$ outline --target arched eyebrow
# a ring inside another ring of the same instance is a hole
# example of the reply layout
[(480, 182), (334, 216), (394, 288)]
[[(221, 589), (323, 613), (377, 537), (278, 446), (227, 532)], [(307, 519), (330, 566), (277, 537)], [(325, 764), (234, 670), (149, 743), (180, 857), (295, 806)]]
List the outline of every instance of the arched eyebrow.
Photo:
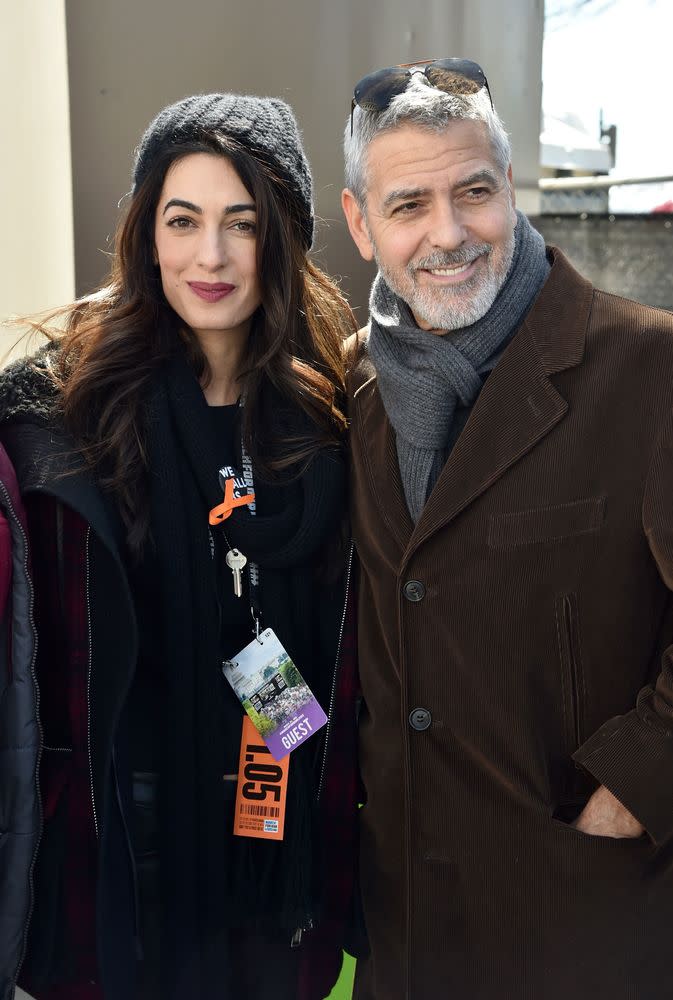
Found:
[[(201, 207), (189, 201), (177, 198), (174, 198), (169, 200), (163, 210), (162, 215), (172, 207), (179, 207), (184, 208), (197, 214), (202, 215), (203, 211)], [(224, 209), (222, 214), (225, 216), (247, 211), (255, 212), (256, 210), (254, 203), (241, 203), (228, 206)]]
[(201, 208), (195, 204), (185, 200), (176, 198), (174, 198), (169, 200), (165, 206), (162, 214), (165, 214), (171, 207), (179, 207), (184, 208), (197, 214), (203, 214)]

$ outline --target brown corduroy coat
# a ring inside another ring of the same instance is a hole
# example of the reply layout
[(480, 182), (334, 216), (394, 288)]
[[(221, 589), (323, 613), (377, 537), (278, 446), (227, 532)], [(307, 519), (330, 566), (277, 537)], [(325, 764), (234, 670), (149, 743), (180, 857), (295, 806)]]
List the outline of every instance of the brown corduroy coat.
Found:
[[(561, 253), (552, 249), (553, 266), (541, 294), (487, 381), (415, 528), (406, 509), (394, 438), (361, 337), (351, 378), (352, 510), (354, 537), (360, 561), (359, 647), (364, 706), (361, 724), (361, 766), (367, 801), (361, 812), (361, 882), (371, 956), (358, 964), (357, 1000), (662, 1000), (673, 997), (673, 568), (673, 316), (596, 290), (574, 270)], [(588, 836), (568, 825), (601, 782), (613, 791), (647, 828), (648, 836), (633, 841)]]

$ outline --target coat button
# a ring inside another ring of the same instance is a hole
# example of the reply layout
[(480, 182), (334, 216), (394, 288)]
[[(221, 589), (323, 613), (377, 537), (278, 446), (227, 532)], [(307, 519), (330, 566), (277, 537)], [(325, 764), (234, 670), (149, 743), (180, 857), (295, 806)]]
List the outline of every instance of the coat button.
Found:
[(414, 708), (409, 715), (409, 721), (412, 728), (418, 731), (423, 731), (430, 727), (432, 720), (431, 713), (427, 710), (423, 708)]
[(403, 592), (408, 601), (415, 602), (419, 602), (424, 598), (426, 590), (424, 585), (420, 581), (414, 580), (409, 580), (404, 584)]

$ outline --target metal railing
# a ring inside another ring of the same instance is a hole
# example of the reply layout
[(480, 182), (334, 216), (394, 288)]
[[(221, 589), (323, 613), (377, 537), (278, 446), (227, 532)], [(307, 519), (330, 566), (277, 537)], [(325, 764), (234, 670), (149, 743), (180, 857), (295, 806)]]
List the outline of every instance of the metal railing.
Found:
[(673, 181), (673, 173), (663, 175), (652, 175), (632, 177), (628, 176), (622, 177), (609, 175), (591, 176), (579, 176), (552, 178), (542, 178), (537, 182), (541, 191), (588, 190), (597, 190), (609, 188), (613, 186), (659, 183)]

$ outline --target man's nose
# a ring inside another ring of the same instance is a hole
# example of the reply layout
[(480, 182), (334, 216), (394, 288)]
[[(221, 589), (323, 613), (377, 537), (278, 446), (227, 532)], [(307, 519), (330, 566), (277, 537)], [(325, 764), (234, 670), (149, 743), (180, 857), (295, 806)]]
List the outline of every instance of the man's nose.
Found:
[(451, 203), (445, 202), (435, 206), (430, 219), (430, 226), (427, 236), (430, 243), (435, 247), (449, 250), (458, 248), (464, 243), (467, 237), (467, 232), (461, 213)]

